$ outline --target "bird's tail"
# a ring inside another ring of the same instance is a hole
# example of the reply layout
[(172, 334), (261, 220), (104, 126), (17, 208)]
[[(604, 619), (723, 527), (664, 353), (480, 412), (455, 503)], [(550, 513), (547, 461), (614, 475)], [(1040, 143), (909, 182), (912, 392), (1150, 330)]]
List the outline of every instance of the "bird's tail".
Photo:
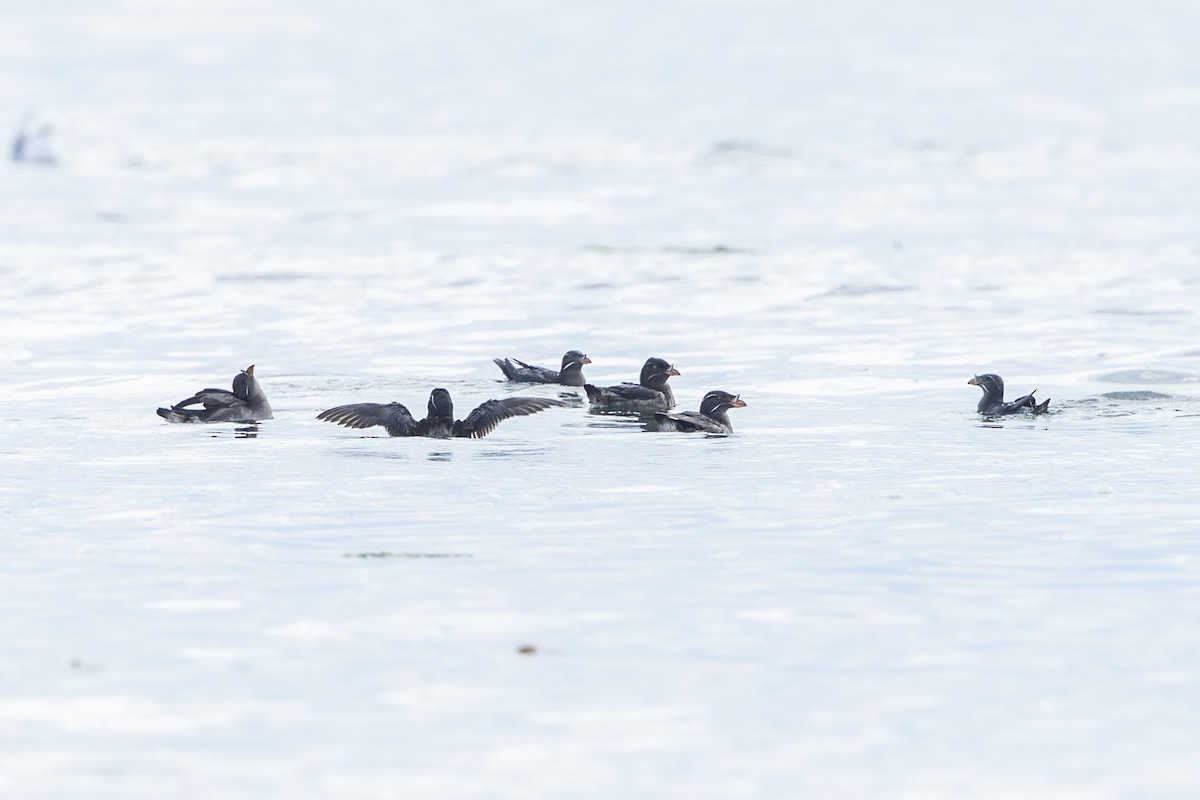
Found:
[(652, 420), (648, 421), (646, 425), (646, 430), (650, 431), (667, 432), (673, 432), (679, 430), (679, 427), (674, 419), (666, 412), (654, 412)]
[(515, 368), (508, 358), (504, 359), (495, 358), (493, 361), (500, 369), (508, 379), (513, 380), (515, 379)]
[(197, 410), (193, 410), (161, 407), (156, 410), (156, 414), (168, 421), (174, 423), (186, 423), (199, 422), (201, 412)]

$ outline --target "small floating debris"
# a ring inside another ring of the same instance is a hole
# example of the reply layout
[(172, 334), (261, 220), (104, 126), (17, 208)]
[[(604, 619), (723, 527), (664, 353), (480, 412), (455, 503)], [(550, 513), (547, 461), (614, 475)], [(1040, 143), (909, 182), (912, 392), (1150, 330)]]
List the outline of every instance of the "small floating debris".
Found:
[(820, 296), (825, 297), (857, 297), (881, 294), (896, 293), (913, 291), (914, 287), (906, 285), (874, 284), (847, 284), (839, 285), (830, 289)]
[(526, 644), (517, 648), (517, 653), (523, 655), (533, 655), (538, 653), (538, 650), (536, 646), (530, 644)]
[(1119, 371), (1096, 376), (1096, 380), (1115, 383), (1140, 384), (1188, 383), (1200, 380), (1196, 375), (1170, 370), (1146, 368)]
[(473, 554), (459, 553), (422, 553), (379, 551), (377, 552), (355, 553), (344, 553), (343, 558), (374, 559), (409, 559), (428, 558), (432, 559), (453, 558), (472, 558)]

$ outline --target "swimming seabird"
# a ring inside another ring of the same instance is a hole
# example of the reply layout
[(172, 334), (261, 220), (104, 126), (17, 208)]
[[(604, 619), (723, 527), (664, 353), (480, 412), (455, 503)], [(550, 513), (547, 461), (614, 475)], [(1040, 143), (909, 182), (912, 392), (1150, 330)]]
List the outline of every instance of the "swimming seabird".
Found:
[(593, 410), (634, 412), (667, 411), (673, 408), (675, 404), (673, 393), (667, 382), (669, 377), (681, 375), (674, 367), (661, 358), (652, 357), (646, 361), (641, 371), (638, 384), (626, 383), (601, 388), (587, 383), (584, 387)]
[(1036, 414), (1047, 413), (1050, 397), (1039, 404), (1034, 397), (1034, 391), (1011, 402), (1004, 402), (1004, 383), (1002, 378), (995, 374), (978, 375), (968, 381), (968, 385), (978, 385), (984, 393), (977, 406), (977, 412), (990, 416), (1007, 415), (1029, 410)]
[(588, 356), (577, 350), (570, 350), (563, 355), (560, 370), (556, 371), (548, 368), (531, 365), (517, 359), (492, 359), (510, 381), (546, 384), (558, 384), (579, 387), (586, 383), (582, 373), (583, 365), (592, 363)]
[(721, 390), (714, 390), (707, 393), (702, 399), (699, 412), (687, 411), (670, 413), (666, 412), (655, 412), (653, 421), (647, 424), (647, 429), (653, 431), (668, 431), (701, 432), (717, 434), (728, 434), (734, 432), (727, 413), (730, 408), (744, 408), (747, 404), (737, 396)]

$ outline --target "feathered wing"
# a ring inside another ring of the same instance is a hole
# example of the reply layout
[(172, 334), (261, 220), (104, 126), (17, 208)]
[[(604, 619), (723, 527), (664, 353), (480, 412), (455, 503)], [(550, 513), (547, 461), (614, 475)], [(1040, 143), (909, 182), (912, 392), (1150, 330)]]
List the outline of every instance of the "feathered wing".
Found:
[(585, 390), (590, 401), (594, 403), (603, 403), (637, 401), (649, 401), (658, 400), (663, 397), (663, 393), (657, 390), (637, 384), (623, 383), (618, 385), (606, 387), (596, 387), (590, 384), (585, 385)]
[(559, 374), (546, 368), (531, 365), (518, 359), (493, 359), (508, 379), (516, 382), (549, 383), (556, 381)]
[[(171, 422), (256, 422), (258, 416), (253, 408), (242, 398), (227, 390), (221, 389), (209, 388), (199, 391), (194, 395), (175, 404), (170, 408), (158, 408), (156, 414)], [(203, 410), (187, 408), (198, 404), (203, 404)], [(269, 418), (269, 411), (265, 416)]]
[(529, 364), (517, 359), (513, 359), (522, 369), (521, 373), (522, 379), (528, 382), (547, 383), (556, 383), (559, 379), (560, 373), (556, 370)]
[(335, 407), (322, 412), (318, 415), (317, 419), (336, 423), (347, 427), (362, 429), (379, 425), (384, 427), (391, 436), (409, 436), (416, 435), (417, 422), (406, 407), (401, 403), (393, 402), (388, 404), (372, 403), (363, 403), (351, 404)]
[(492, 432), (500, 422), (511, 417), (531, 415), (552, 407), (566, 407), (566, 403), (555, 399), (535, 397), (513, 397), (509, 398), (488, 400), (477, 407), (463, 420), (455, 421), (453, 433), (454, 437), (473, 438), (480, 438)]
[(698, 412), (686, 411), (677, 413), (659, 412), (654, 413), (654, 430), (669, 432), (673, 431), (686, 432), (730, 433), (718, 422)]
[(1038, 414), (1047, 412), (1050, 399), (1048, 398), (1040, 403), (1034, 398), (1034, 393), (1031, 393), (1006, 404), (1002, 413), (1015, 413), (1022, 410), (1027, 409), (1031, 410), (1034, 414)]
[(194, 404), (203, 404), (206, 409), (210, 410), (245, 405), (244, 400), (229, 390), (212, 388), (208, 388), (199, 391), (193, 396), (174, 404), (173, 409), (178, 410)]

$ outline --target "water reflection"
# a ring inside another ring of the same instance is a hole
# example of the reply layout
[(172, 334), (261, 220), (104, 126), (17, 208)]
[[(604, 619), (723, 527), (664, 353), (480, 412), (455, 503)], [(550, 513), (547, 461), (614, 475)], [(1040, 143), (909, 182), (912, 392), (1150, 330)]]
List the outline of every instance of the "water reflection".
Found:
[(653, 419), (653, 412), (642, 414), (617, 411), (609, 411), (593, 409), (589, 409), (586, 426), (590, 428), (607, 429), (625, 429), (640, 428)]
[(235, 438), (242, 439), (257, 438), (259, 429), (258, 424), (254, 424), (227, 430), (216, 430), (211, 434), (212, 438)]
[(481, 459), (508, 459), (533, 455), (545, 455), (550, 452), (550, 448), (544, 447), (527, 447), (523, 448), (511, 448), (483, 450), (478, 453), (477, 457)]
[(427, 454), (427, 460), (439, 462), (449, 462), (453, 460), (453, 453), (449, 451), (432, 451)]
[(338, 449), (337, 454), (355, 458), (377, 458), (403, 460), (407, 460), (411, 457), (406, 453), (398, 449), (374, 450), (352, 449)]

